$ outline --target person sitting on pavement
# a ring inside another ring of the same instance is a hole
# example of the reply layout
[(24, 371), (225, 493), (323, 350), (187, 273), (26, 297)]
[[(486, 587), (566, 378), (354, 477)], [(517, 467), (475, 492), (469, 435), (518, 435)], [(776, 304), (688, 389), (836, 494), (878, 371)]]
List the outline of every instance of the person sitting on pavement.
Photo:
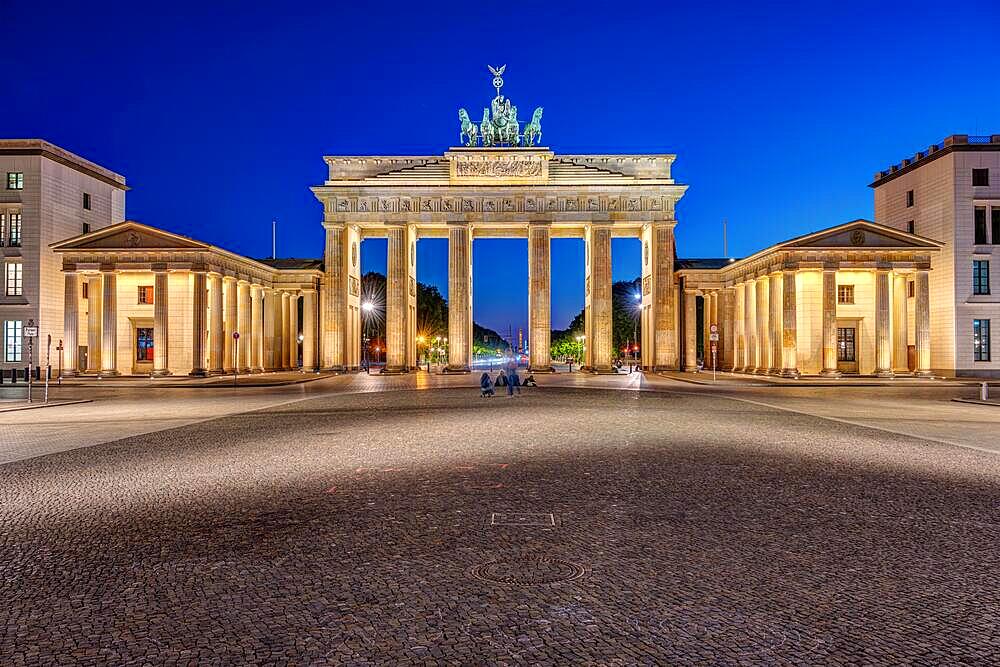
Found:
[(506, 387), (508, 384), (507, 376), (502, 368), (499, 373), (495, 382), (495, 387)]
[(508, 382), (508, 396), (513, 396), (515, 390), (519, 396), (521, 393), (520, 380), (515, 366), (509, 375)]
[(484, 372), (481, 376), (480, 383), (482, 397), (491, 397), (495, 395), (493, 383), (488, 373)]
[(522, 384), (522, 386), (529, 387), (536, 387), (538, 386), (533, 374), (529, 374)]

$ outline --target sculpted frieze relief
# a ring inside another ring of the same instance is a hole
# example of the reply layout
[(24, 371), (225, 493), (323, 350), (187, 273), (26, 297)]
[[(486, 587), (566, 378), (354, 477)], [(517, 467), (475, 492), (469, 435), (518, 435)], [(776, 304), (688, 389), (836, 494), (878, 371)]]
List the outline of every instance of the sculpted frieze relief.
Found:
[(487, 213), (508, 212), (576, 212), (580, 211), (607, 212), (623, 211), (632, 212), (655, 211), (653, 212), (673, 211), (673, 200), (664, 196), (638, 197), (625, 197), (616, 195), (556, 196), (499, 196), (473, 196), (332, 197), (327, 202), (327, 211), (338, 214), (357, 213), (372, 214), (422, 212), (468, 213), (477, 212)]
[(539, 177), (542, 173), (542, 166), (540, 161), (508, 160), (498, 160), (474, 161), (460, 160), (455, 163), (455, 174), (460, 177), (501, 177), (514, 178)]

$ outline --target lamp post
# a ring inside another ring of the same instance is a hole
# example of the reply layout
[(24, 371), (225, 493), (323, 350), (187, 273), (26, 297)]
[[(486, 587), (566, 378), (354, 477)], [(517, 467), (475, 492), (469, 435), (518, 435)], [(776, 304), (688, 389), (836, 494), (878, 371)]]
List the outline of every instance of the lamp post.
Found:
[[(303, 342), (304, 338), (304, 333), (299, 333), (297, 337), (298, 345), (296, 349), (296, 358), (293, 362), (297, 365), (299, 365), (299, 357), (301, 350), (301, 346)], [(304, 368), (300, 370), (304, 373)]]
[(633, 361), (637, 360), (635, 352), (638, 348), (637, 331), (637, 327), (642, 305), (641, 303), (642, 295), (638, 292), (634, 294), (635, 304), (635, 314), (633, 318), (633, 342), (635, 345), (635, 349), (633, 349)]
[(370, 374), (370, 365), (368, 355), (368, 345), (370, 332), (369, 328), (371, 316), (374, 310), (374, 305), (371, 301), (366, 301), (361, 304), (361, 309), (364, 316), (363, 335), (363, 339), (362, 343), (363, 349), (363, 362), (367, 373)]

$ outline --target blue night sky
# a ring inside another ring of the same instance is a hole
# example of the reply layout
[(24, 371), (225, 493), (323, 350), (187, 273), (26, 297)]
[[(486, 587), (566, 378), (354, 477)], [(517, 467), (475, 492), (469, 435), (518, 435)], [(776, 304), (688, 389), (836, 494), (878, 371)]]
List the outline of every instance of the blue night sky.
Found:
[[(270, 219), (279, 219), (279, 256), (318, 257), (322, 252), (321, 208), (307, 188), (325, 179), (323, 154), (440, 154), (457, 139), (456, 107), (482, 108), (494, 94), (486, 65), (507, 63), (504, 92), (523, 110), (543, 105), (545, 143), (557, 152), (676, 152), (674, 177), (691, 187), (677, 209), (679, 256), (721, 256), (721, 219), (729, 219), (730, 255), (741, 256), (786, 238), (872, 213), (871, 174), (953, 133), (1000, 133), (999, 55), (994, 32), (1000, 13), (997, 2), (786, 3), (757, 7), (752, 3), (599, 3), (521, 3), (495, 13), (496, 3), (268, 3), (164, 3), (160, 11), (142, 3), (28, 3), (0, 0), (0, 25), (4, 26), (4, 95), (0, 110), (0, 136), (45, 138), (123, 174), (128, 178), (127, 217), (202, 239), (251, 256), (270, 255)], [(475, 320), (499, 330), (525, 325), (527, 317), (526, 241), (482, 240), (475, 242)], [(562, 328), (583, 304), (582, 241), (560, 240), (553, 243), (553, 325)], [(446, 243), (428, 238), (418, 245), (418, 278), (447, 292)], [(621, 239), (612, 246), (615, 279), (634, 278), (639, 270), (639, 242)], [(384, 270), (384, 241), (364, 243), (364, 269)]]

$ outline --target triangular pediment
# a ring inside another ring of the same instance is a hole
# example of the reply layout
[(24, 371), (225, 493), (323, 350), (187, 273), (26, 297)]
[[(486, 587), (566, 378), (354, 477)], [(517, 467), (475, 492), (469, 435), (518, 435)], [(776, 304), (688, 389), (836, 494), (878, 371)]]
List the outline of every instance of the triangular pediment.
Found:
[(860, 248), (923, 248), (934, 249), (942, 246), (937, 241), (865, 220), (856, 220), (835, 227), (819, 231), (781, 244), (783, 248), (835, 248), (839, 249)]
[(125, 221), (108, 227), (62, 241), (53, 245), (53, 250), (61, 251), (72, 250), (127, 250), (198, 249), (209, 249), (209, 245), (196, 240), (132, 221)]

